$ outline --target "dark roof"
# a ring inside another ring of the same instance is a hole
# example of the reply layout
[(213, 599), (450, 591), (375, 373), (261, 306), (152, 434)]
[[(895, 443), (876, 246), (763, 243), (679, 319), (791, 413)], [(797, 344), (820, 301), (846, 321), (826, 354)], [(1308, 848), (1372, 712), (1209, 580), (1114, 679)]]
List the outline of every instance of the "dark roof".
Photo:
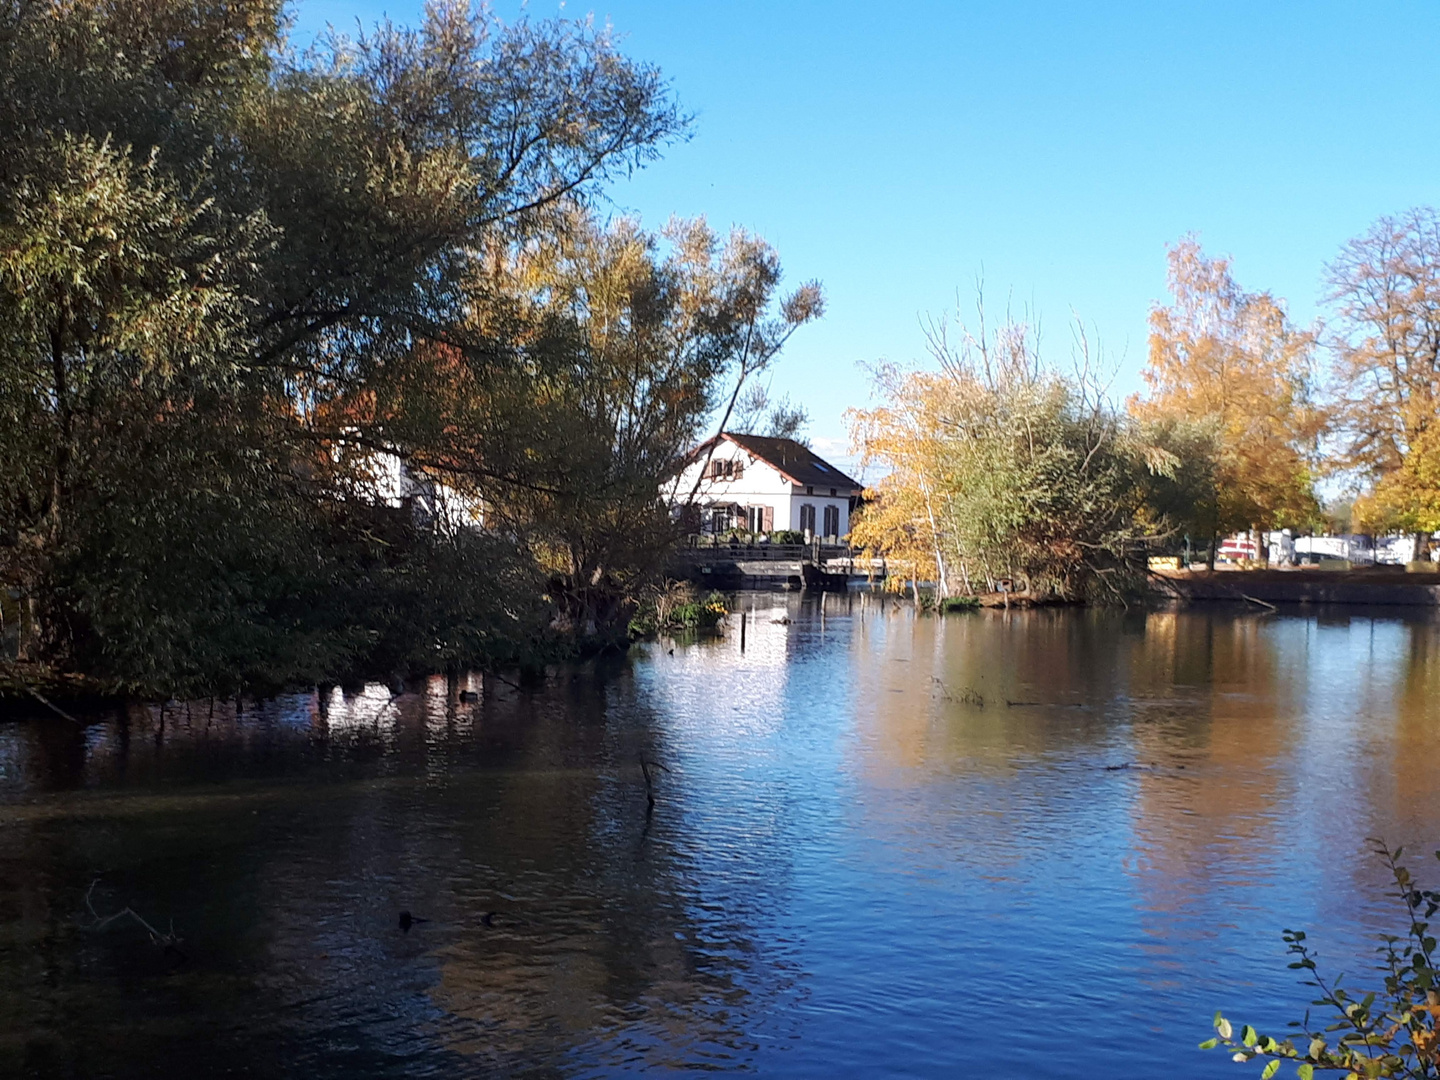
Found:
[(738, 445), (757, 458), (763, 460), (789, 478), (794, 485), (861, 490), (863, 485), (822, 459), (807, 447), (791, 439), (732, 433), (727, 432), (722, 437)]

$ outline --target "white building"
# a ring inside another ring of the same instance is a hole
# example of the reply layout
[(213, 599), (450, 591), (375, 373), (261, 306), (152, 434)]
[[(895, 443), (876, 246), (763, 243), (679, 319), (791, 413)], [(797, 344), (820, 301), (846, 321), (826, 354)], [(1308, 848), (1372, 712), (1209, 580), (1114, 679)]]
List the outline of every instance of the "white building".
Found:
[(332, 456), (338, 464), (347, 457), (356, 496), (368, 502), (409, 511), (416, 525), (448, 531), (463, 529), (483, 529), (485, 525), (484, 503), (480, 497), (459, 490), (411, 463), (395, 452), (375, 450), (340, 441), (332, 449)]
[(701, 531), (717, 533), (739, 528), (759, 535), (786, 529), (834, 541), (849, 534), (851, 514), (863, 490), (861, 484), (792, 439), (725, 433), (697, 447), (675, 485), (674, 504), (686, 504), (692, 490)]

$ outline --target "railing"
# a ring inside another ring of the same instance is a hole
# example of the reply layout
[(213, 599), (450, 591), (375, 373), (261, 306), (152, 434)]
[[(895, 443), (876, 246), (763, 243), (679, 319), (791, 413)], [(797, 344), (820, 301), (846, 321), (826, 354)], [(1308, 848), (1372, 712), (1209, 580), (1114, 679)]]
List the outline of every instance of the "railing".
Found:
[(783, 544), (731, 541), (701, 535), (687, 538), (687, 542), (679, 549), (679, 554), (692, 559), (717, 557), (748, 561), (806, 562), (819, 563), (837, 559), (851, 559), (854, 553), (848, 545), (812, 542), (808, 544)]
[(866, 558), (847, 544), (827, 544), (814, 541), (808, 544), (783, 544), (731, 541), (701, 534), (689, 537), (677, 552), (678, 556), (689, 561), (721, 560), (733, 562), (776, 562), (808, 564), (823, 570), (884, 577), (886, 572), (885, 560), (881, 558)]

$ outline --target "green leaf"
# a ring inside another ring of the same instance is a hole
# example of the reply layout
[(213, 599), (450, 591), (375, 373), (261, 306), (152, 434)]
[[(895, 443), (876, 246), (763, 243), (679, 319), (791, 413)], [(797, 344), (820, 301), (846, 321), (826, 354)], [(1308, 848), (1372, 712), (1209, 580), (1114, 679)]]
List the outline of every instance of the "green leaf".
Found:
[(1314, 1071), (1313, 1066), (1307, 1063), (1300, 1065), (1297, 1071), (1297, 1076), (1302, 1080), (1313, 1080)]
[(1217, 1012), (1214, 1023), (1217, 1030), (1221, 1038), (1228, 1040), (1233, 1037), (1233, 1028), (1229, 1021), (1222, 1016)]
[(1280, 1064), (1280, 1059), (1273, 1059), (1266, 1065), (1261, 1074), (1261, 1080), (1268, 1080), (1275, 1075), (1279, 1068)]
[(1203, 1050), (1214, 1049), (1219, 1043), (1219, 1038), (1210, 1038), (1200, 1043), (1199, 1048)]
[(1248, 1024), (1243, 1026), (1242, 1031), (1242, 1043), (1247, 1047), (1255, 1047), (1258, 1041), (1258, 1035), (1255, 1029)]

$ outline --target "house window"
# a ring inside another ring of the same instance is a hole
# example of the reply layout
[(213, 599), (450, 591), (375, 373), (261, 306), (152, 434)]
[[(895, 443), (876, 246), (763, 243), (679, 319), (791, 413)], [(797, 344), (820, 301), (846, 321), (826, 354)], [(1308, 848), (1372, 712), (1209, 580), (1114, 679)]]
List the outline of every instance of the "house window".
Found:
[(801, 531), (814, 534), (816, 521), (816, 509), (814, 505), (809, 503), (800, 505), (800, 527)]
[(742, 474), (742, 469), (738, 461), (730, 459), (713, 459), (710, 463), (708, 475), (712, 480), (725, 480), (738, 479)]
[(814, 486), (806, 486), (806, 495), (813, 495), (814, 491)]
[(839, 536), (839, 510), (838, 506), (828, 505), (824, 509), (824, 528), (823, 535), (828, 536)]
[(752, 506), (747, 508), (748, 528), (753, 533), (765, 533), (773, 530), (773, 508), (764, 506)]
[(745, 528), (748, 520), (747, 508), (729, 504), (719, 506), (713, 507), (709, 510), (708, 523), (709, 531), (717, 534)]

